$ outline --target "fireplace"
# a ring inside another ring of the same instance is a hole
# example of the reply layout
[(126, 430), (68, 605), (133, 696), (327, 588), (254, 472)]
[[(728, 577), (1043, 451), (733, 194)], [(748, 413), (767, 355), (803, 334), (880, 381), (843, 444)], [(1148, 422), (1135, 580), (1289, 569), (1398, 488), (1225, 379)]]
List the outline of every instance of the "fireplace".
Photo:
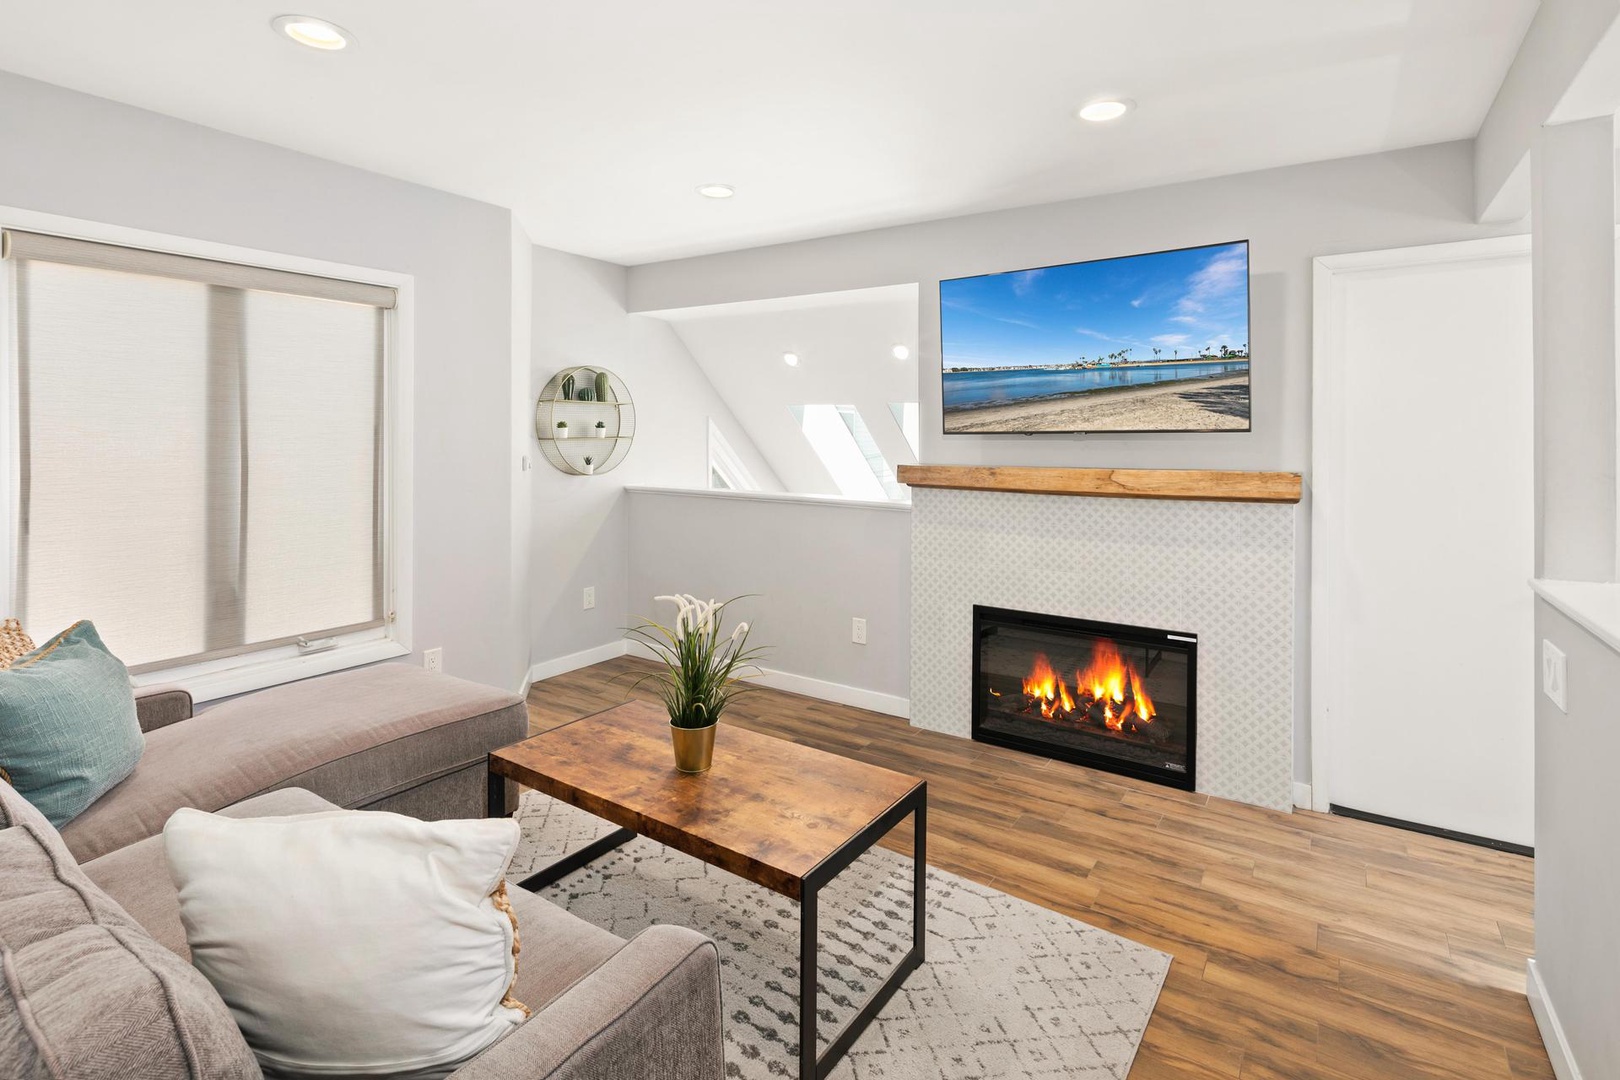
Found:
[(973, 739), (1190, 790), (1195, 787), (1197, 637), (1193, 634), (974, 605), (973, 614), (972, 735)]

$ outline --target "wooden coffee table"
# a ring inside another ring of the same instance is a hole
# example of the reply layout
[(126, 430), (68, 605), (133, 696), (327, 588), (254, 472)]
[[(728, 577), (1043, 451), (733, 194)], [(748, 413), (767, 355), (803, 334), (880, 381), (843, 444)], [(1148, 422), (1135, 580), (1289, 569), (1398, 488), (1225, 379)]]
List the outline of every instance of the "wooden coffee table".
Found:
[[(640, 834), (796, 901), (800, 904), (800, 1079), (816, 1080), (828, 1074), (910, 973), (923, 963), (925, 950), (926, 781), (727, 724), (717, 733), (712, 770), (692, 776), (674, 769), (666, 713), (656, 705), (637, 700), (581, 719), (491, 753), (489, 760), (489, 810), (492, 817), (505, 812), (505, 779), (527, 786), (616, 824), (619, 829), (518, 883), (528, 889), (542, 889)], [(879, 989), (818, 1058), (816, 995), (818, 894), (823, 887), (909, 815), (914, 829), (913, 927), (911, 948)]]

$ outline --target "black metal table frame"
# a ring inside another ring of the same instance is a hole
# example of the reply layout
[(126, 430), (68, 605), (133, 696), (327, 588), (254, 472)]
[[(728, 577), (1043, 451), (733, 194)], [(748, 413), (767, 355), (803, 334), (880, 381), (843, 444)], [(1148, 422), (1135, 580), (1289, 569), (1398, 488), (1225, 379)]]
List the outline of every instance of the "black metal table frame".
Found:
[[(800, 973), (799, 1080), (824, 1080), (910, 974), (925, 962), (926, 916), (926, 846), (927, 784), (921, 782), (812, 869), (802, 880), (800, 903)], [(825, 1053), (817, 1054), (817, 953), (820, 890), (910, 815), (914, 822), (912, 947), (846, 1026), (831, 1040)], [(619, 828), (523, 879), (517, 885), (532, 892), (544, 889), (638, 836), (632, 830)], [(488, 782), (488, 812), (491, 817), (506, 816), (505, 778), (490, 770)]]

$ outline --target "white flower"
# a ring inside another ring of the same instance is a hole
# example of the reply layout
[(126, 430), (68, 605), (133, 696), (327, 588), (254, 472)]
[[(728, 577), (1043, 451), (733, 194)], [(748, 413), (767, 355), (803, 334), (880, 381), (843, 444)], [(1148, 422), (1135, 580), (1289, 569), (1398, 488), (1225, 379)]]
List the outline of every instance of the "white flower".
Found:
[(673, 629), (675, 638), (678, 642), (683, 639), (688, 628), (695, 628), (695, 622), (693, 606), (696, 602), (694, 598), (685, 595), (678, 594), (656, 596), (654, 601), (668, 601), (677, 605), (678, 610)]

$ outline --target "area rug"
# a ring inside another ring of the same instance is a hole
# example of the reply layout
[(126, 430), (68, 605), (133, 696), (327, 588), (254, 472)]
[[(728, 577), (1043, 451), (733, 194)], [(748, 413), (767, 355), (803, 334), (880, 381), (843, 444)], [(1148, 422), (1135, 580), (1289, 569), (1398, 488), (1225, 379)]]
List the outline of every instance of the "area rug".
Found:
[[(927, 961), (890, 1000), (831, 1076), (840, 1080), (1005, 1080), (1020, 1078), (1125, 1078), (1171, 963), (1168, 955), (933, 867), (929, 868)], [(695, 928), (719, 943), (728, 1077), (771, 1080), (797, 1075), (798, 911), (794, 902), (648, 839), (638, 838), (545, 890), (542, 895), (587, 921), (627, 939), (652, 924), (671, 923)], [(911, 930), (911, 860), (874, 847), (821, 892), (819, 1030), (823, 1043), (842, 1029), (908, 948)], [(517, 880), (613, 829), (602, 820), (535, 792), (525, 792), (518, 813), (524, 836), (508, 877)]]

